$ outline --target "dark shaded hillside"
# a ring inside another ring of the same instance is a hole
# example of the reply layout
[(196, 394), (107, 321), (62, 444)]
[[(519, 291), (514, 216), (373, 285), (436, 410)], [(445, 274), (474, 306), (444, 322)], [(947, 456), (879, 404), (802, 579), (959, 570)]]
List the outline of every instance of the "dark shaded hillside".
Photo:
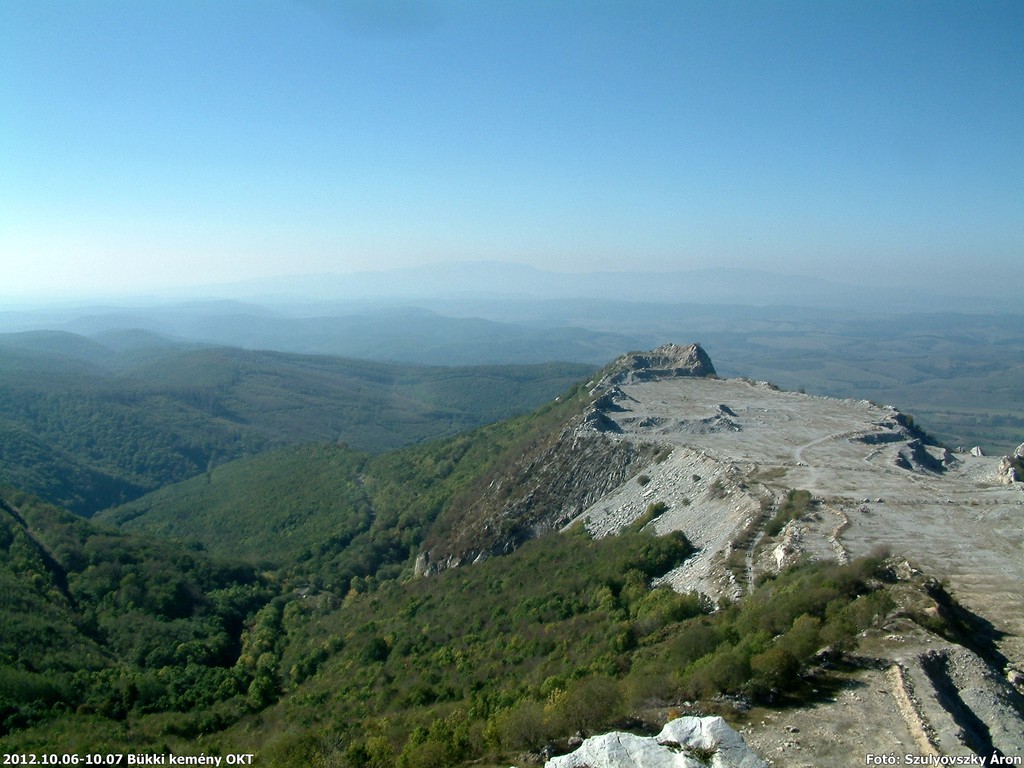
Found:
[(454, 433), (534, 408), (592, 370), (591, 366), (564, 364), (446, 368), (382, 364), (336, 358), (177, 345), (145, 346), (146, 335), (115, 336), (116, 348), (70, 334), (30, 333), (0, 336), (0, 479), (38, 494), (85, 516), (168, 484), (196, 476), (225, 461), (286, 445), (307, 442), (342, 442), (371, 453)]
[(0, 736), (67, 711), (118, 719), (131, 709), (154, 712), (181, 711), (235, 699), (242, 701), (257, 673), (243, 657), (246, 628), (253, 614), (271, 599), (275, 591), (250, 566), (213, 561), (199, 553), (170, 544), (101, 528), (13, 489), (0, 487), (0, 720)]

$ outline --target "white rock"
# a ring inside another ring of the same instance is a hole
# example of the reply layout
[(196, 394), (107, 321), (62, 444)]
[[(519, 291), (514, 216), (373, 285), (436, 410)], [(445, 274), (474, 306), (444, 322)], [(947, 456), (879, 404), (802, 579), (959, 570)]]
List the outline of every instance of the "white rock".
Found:
[(1020, 481), (1017, 471), (1010, 458), (1003, 456), (997, 469), (997, 476), (1000, 482), (1004, 484), (1009, 485)]
[(740, 735), (719, 717), (683, 717), (668, 723), (656, 737), (642, 737), (627, 733), (615, 732), (589, 738), (573, 753), (551, 759), (545, 764), (547, 768), (708, 768), (767, 768), (767, 764), (748, 747)]

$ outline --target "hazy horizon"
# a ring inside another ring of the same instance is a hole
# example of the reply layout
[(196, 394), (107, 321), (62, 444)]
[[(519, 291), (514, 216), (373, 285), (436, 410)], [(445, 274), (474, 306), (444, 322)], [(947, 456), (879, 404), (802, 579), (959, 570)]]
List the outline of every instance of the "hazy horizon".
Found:
[(1024, 315), (1024, 309), (1013, 286), (998, 282), (984, 293), (931, 291), (881, 278), (868, 285), (810, 275), (726, 267), (652, 272), (630, 270), (571, 272), (552, 270), (514, 262), (467, 261), (434, 263), (340, 273), (288, 274), (205, 284), (114, 290), (83, 290), (62, 295), (45, 294), (13, 296), (0, 287), (0, 312), (12, 319), (24, 314), (35, 315), (32, 327), (44, 327), (46, 316), (74, 312), (149, 310), (236, 306), (237, 311), (272, 312), (296, 316), (335, 316), (419, 308), (454, 316), (529, 320), (534, 313), (550, 303), (589, 304), (600, 302), (608, 311), (637, 302), (650, 306), (671, 305), (765, 309), (804, 308), (827, 312), (894, 315), (924, 313)]
[(1024, 6), (1014, 2), (634, 3), (277, 0), (215, 3), (54, 2), (0, 3), (0, 72), (0, 254), (4, 301), (137, 295), (299, 275), (340, 275), (466, 262), (508, 262), (567, 274), (737, 269), (939, 295), (1024, 297), (1024, 59), (1018, 46)]

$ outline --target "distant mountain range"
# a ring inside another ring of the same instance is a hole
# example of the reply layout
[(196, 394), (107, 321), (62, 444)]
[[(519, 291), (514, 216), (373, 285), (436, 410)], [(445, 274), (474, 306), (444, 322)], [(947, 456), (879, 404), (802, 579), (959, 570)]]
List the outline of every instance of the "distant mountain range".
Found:
[(648, 301), (661, 303), (775, 305), (870, 311), (934, 311), (938, 310), (1020, 312), (1021, 297), (995, 283), (985, 295), (961, 296), (943, 295), (892, 282), (882, 273), (876, 284), (865, 286), (803, 275), (732, 268), (652, 272), (635, 270), (582, 272), (578, 273), (545, 270), (522, 264), (492, 261), (470, 261), (344, 274), (295, 275), (210, 286), (205, 295), (255, 301), (262, 304), (286, 304), (295, 301), (347, 302), (393, 300), (502, 300), (599, 299), (617, 301)]

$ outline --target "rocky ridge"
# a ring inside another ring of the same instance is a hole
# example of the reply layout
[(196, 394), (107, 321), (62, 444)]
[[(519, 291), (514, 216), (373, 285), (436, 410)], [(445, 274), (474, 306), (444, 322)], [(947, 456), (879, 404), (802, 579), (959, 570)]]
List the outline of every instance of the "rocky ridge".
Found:
[[(879, 630), (862, 636), (851, 686), (813, 705), (765, 713), (761, 722), (743, 728), (747, 743), (777, 767), (862, 765), (866, 752), (925, 755), (976, 756), (989, 749), (1024, 756), (1024, 527), (1024, 485), (1018, 481), (1024, 445), (1003, 460), (940, 447), (897, 409), (863, 400), (841, 400), (783, 391), (765, 382), (718, 378), (700, 346), (667, 345), (651, 352), (626, 355), (589, 386), (589, 407), (565, 424), (557, 435), (526, 452), (513, 470), (494, 480), (474, 502), (472, 521), (449, 549), (425, 553), (422, 571), (463, 563), (514, 547), (523, 539), (548, 530), (583, 525), (595, 536), (612, 535), (644, 518), (648, 529), (660, 534), (681, 529), (699, 552), (661, 581), (679, 591), (700, 591), (715, 600), (732, 599), (751, 589), (760, 577), (807, 557), (842, 561), (886, 548), (904, 564), (906, 612), (938, 617), (954, 603), (924, 581), (924, 573), (943, 581), (972, 616), (984, 616), (958, 639), (940, 637), (897, 613)], [(790, 489), (806, 489), (812, 500), (803, 514), (769, 527)]]
[(612, 372), (606, 380), (608, 384), (633, 383), (667, 377), (707, 377), (716, 375), (711, 359), (699, 344), (681, 345), (669, 343), (648, 352), (631, 352), (617, 359), (612, 366)]

